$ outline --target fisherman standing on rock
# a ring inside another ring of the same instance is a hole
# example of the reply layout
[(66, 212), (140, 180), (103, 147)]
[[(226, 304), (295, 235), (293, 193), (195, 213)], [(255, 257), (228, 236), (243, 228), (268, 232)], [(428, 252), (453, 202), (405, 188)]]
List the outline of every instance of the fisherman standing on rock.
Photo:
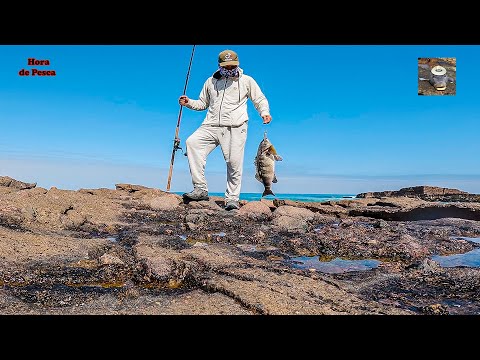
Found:
[(251, 76), (245, 75), (239, 65), (239, 58), (235, 51), (226, 49), (218, 55), (218, 68), (213, 75), (206, 80), (200, 93), (198, 100), (193, 100), (184, 95), (179, 97), (179, 104), (193, 110), (200, 111), (207, 110), (206, 116), (200, 127), (186, 140), (186, 149), (193, 186), (193, 191), (183, 194), (184, 199), (188, 201), (209, 200), (208, 189), (205, 174), (206, 157), (220, 144), (227, 167), (227, 185), (225, 193), (225, 210), (239, 209), (239, 199), (241, 187), (244, 153), (248, 125), (247, 100), (250, 99), (263, 120), (263, 124), (269, 124), (272, 119), (270, 113), (268, 101), (255, 80)]

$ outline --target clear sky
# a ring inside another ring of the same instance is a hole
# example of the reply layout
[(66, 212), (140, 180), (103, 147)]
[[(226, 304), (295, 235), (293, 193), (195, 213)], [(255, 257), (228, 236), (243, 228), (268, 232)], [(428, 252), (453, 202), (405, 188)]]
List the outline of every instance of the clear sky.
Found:
[[(474, 45), (247, 45), (196, 45), (187, 91), (188, 96), (196, 99), (205, 80), (216, 70), (218, 52), (228, 48), (237, 51), (244, 72), (254, 77), (269, 100), (273, 121), (264, 126), (252, 103), (248, 102), (250, 119), (245, 154), (242, 192), (261, 192), (264, 188), (254, 177), (253, 160), (264, 130), (284, 160), (276, 163), (277, 178), (276, 193), (356, 193), (370, 191), (393, 190), (408, 186), (425, 185), (452, 187), (480, 194), (480, 70), (480, 46)], [(30, 46), (0, 45), (0, 176), (9, 176), (47, 188), (54, 186), (64, 189), (97, 188), (114, 188), (116, 183), (132, 183), (165, 190), (179, 110), (178, 97), (182, 94), (193, 45), (68, 45)], [(417, 91), (417, 57), (454, 57), (457, 61), (456, 96), (418, 96)], [(206, 173), (210, 192), (225, 191), (226, 169), (221, 151), (218, 147), (207, 160)], [(192, 187), (187, 158), (177, 151), (170, 191), (190, 191)], [(183, 108), (180, 127), (181, 147), (186, 139), (201, 123), (206, 113)], [(18, 76), (21, 69), (55, 70), (57, 76)], [(27, 58), (48, 59), (50, 66), (27, 66)]]

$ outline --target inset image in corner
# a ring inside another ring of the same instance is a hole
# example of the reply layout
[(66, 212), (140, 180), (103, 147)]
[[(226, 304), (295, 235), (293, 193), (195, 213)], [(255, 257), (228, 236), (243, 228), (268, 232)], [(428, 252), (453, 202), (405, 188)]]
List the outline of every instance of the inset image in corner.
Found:
[(456, 58), (418, 58), (418, 95), (456, 95)]

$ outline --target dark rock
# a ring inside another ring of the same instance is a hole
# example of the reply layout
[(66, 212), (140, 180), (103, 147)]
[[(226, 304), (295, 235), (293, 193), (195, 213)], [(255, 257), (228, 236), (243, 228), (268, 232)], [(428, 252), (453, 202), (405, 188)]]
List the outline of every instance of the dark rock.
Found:
[(9, 187), (21, 190), (27, 189), (31, 189), (36, 187), (36, 183), (28, 183), (16, 180), (10, 177), (6, 176), (7, 177), (0, 176), (0, 186)]
[(281, 199), (274, 199), (273, 202), (274, 206), (279, 207), (281, 206), (286, 205), (286, 201)]
[(374, 226), (376, 228), (384, 228), (388, 227), (388, 222), (384, 220), (381, 219), (375, 223)]
[(349, 211), (349, 216), (361, 216), (368, 217), (390, 221), (407, 221), (430, 220), (445, 218), (459, 218), (473, 220), (480, 220), (480, 211), (478, 208), (477, 204), (471, 204), (471, 206), (462, 204), (441, 204), (425, 205), (405, 209), (401, 208), (384, 208), (376, 209), (372, 207), (365, 209), (353, 209)]
[(447, 307), (443, 305), (439, 304), (431, 304), (433, 305), (424, 306), (420, 308), (420, 311), (425, 314), (430, 315), (449, 315), (449, 313)]
[[(372, 198), (395, 197), (412, 197), (421, 199), (427, 201), (457, 202), (480, 202), (480, 194), (472, 194), (456, 189), (447, 188), (431, 186), (417, 186), (415, 187), (411, 187), (403, 188), (397, 191), (367, 192), (358, 194), (356, 198)], [(388, 206), (387, 204), (382, 206)]]
[(422, 261), (419, 266), (419, 270), (420, 270), (425, 273), (433, 273), (439, 270), (439, 264), (432, 260), (427, 258)]

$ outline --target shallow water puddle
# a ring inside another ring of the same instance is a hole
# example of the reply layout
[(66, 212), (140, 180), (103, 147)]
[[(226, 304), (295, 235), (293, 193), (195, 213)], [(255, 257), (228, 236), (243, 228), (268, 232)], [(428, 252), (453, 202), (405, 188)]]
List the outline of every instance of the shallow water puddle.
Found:
[(348, 260), (337, 258), (327, 261), (322, 261), (318, 256), (311, 257), (296, 257), (291, 259), (294, 268), (314, 270), (326, 273), (341, 273), (355, 271), (363, 271), (372, 269), (377, 267), (382, 262), (374, 259), (352, 260)]
[(118, 238), (114, 236), (110, 236), (112, 237), (108, 237), (105, 239), (115, 243), (118, 242)]
[(184, 235), (178, 235), (178, 237), (179, 237), (187, 243), (191, 245), (196, 247), (199, 246), (207, 246), (211, 241), (207, 239), (197, 239)]
[[(480, 248), (478, 248), (462, 254), (456, 254), (444, 256), (436, 255), (432, 256), (432, 260), (436, 261), (440, 266), (445, 267), (455, 267), (459, 266), (474, 267), (480, 267)], [(454, 237), (451, 239), (465, 240), (480, 244), (480, 237)]]
[(374, 224), (362, 221), (359, 221), (353, 224), (355, 224), (361, 226), (365, 228), (371, 229), (375, 228)]
[(203, 238), (195, 238), (185, 235), (176, 235), (179, 237), (183, 240), (187, 242), (189, 244), (195, 246), (203, 246), (208, 244), (212, 242), (212, 237), (219, 237), (221, 238), (226, 236), (226, 232), (221, 232), (217, 233), (210, 233), (206, 235), (206, 238), (202, 237)]
[(242, 251), (249, 252), (263, 252), (274, 251), (278, 249), (278, 248), (271, 246), (266, 246), (251, 244), (236, 244), (236, 247), (240, 248)]
[(455, 267), (459, 266), (474, 267), (480, 267), (480, 249), (476, 249), (463, 254), (457, 254), (445, 256), (437, 256), (439, 255), (432, 256), (432, 260), (436, 261), (440, 266), (445, 267)]

